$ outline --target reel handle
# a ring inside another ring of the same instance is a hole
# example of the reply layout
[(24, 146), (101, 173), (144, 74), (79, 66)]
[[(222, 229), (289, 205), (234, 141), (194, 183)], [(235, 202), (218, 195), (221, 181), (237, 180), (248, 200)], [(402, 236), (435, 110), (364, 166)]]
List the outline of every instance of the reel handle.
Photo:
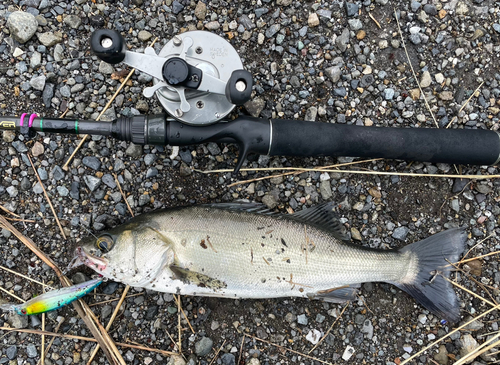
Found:
[(124, 60), (126, 53), (126, 44), (122, 35), (115, 30), (101, 29), (93, 32), (91, 39), (91, 49), (101, 60), (110, 64), (116, 64), (121, 62)]

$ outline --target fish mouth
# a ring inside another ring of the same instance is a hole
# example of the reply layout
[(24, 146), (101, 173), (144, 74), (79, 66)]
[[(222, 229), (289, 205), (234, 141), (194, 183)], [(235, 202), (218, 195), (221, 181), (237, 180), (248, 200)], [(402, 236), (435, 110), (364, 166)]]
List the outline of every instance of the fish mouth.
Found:
[(84, 265), (89, 267), (97, 271), (103, 271), (106, 269), (108, 262), (106, 259), (96, 256), (86, 252), (81, 246), (77, 246), (74, 253), (75, 255), (74, 257), (64, 272), (67, 272), (79, 266)]

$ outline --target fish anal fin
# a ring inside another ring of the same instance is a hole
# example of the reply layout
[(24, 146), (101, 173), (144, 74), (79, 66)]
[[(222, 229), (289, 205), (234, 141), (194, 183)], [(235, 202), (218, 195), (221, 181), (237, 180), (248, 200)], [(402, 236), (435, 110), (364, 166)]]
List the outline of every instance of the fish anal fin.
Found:
[(336, 238), (342, 241), (350, 241), (350, 237), (344, 226), (340, 221), (338, 216), (334, 209), (335, 207), (333, 203), (329, 202), (308, 208), (290, 215), (282, 216), (287, 219), (291, 219), (302, 223), (312, 225), (329, 232)]
[(319, 299), (326, 302), (335, 303), (341, 303), (355, 299), (359, 288), (360, 284), (355, 284), (353, 285), (348, 285), (337, 287), (332, 288), (324, 290), (318, 291), (315, 294), (315, 299)]
[(226, 288), (227, 284), (217, 279), (212, 278), (207, 275), (186, 269), (176, 265), (170, 265), (169, 268), (173, 272), (177, 279), (182, 281), (187, 284), (191, 284), (200, 287), (204, 287), (209, 288), (214, 290), (218, 290)]

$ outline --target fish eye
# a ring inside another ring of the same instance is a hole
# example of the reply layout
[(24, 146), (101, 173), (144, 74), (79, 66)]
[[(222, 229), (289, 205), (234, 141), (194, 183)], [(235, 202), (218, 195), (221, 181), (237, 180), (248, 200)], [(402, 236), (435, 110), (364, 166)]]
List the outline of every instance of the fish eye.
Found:
[(27, 314), (27, 313), (26, 309), (21, 309), (21, 313), (23, 314)]
[(96, 243), (96, 247), (104, 253), (109, 252), (111, 249), (114, 243), (114, 241), (112, 237), (108, 235), (104, 235), (99, 237), (98, 236)]

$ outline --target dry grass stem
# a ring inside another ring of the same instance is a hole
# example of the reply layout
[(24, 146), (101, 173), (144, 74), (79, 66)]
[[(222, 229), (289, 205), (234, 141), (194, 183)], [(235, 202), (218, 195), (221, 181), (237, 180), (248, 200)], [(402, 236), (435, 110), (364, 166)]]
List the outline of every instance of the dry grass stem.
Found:
[[(180, 316), (181, 310), (181, 304), (180, 295), (178, 295), (176, 300), (178, 308), (178, 350), (181, 355), (182, 353), (182, 335), (181, 318), (181, 314)], [(174, 298), (176, 297), (174, 294)]]
[(240, 347), (239, 355), (237, 364), (240, 364), (243, 348), (244, 342), (246, 336), (244, 333), (243, 335)]
[[(96, 119), (98, 122), (102, 116), (107, 110), (111, 105), (115, 98), (116, 98), (135, 71), (135, 68), (133, 68), (126, 77), (121, 84), (114, 94), (105, 106), (102, 111)], [(68, 166), (76, 154), (87, 139), (88, 135), (83, 135), (83, 136), (79, 143), (77, 147), (70, 156), (66, 162), (63, 166), (63, 170), (68, 171)], [(158, 38), (156, 37), (150, 45), (151, 48)]]
[[(477, 280), (471, 275), (456, 265), (450, 263), (456, 270), (462, 272), (464, 276), (465, 276), (470, 280), (474, 282), (485, 292), (486, 292), (493, 302), (493, 305), (497, 305), (498, 304), (497, 302), (493, 296), (482, 283)], [(482, 300), (486, 300), (485, 298), (481, 297), (479, 298)]]
[(496, 310), (500, 309), (500, 305), (496, 305), (498, 306), (493, 307), (474, 318), (473, 318), (455, 329), (439, 339), (433, 342), (416, 353), (407, 359), (400, 363), (400, 365), (403, 365), (408, 363), (415, 358), (419, 356), (430, 348), (439, 343), (453, 334), (467, 326), (473, 322), (479, 319)]
[(212, 365), (215, 361), (217, 359), (218, 355), (222, 349), (225, 344), (227, 340), (225, 339), (224, 341), (215, 354), (213, 358), (209, 364), (210, 365)]
[[(296, 171), (299, 170), (302, 172), (308, 171), (321, 172), (328, 172), (352, 174), (372, 175), (395, 176), (420, 177), (452, 178), (463, 178), (480, 180), (489, 179), (500, 178), (500, 175), (462, 175), (440, 174), (419, 174), (415, 173), (393, 172), (384, 172), (368, 170), (369, 171), (351, 170), (330, 169), (318, 168), (305, 168), (283, 167), (278, 168), (247, 168), (239, 170), (241, 171), (265, 171), (288, 170), (292, 170)], [(233, 172), (233, 169), (206, 170), (206, 171), (195, 169), (193, 171), (205, 174)]]
[(0, 290), (4, 292), (10, 296), (14, 298), (23, 303), (26, 301), (21, 298), (12, 293), (11, 293), (6, 289), (0, 286)]
[[(44, 353), (40, 359), (37, 363), (37, 365), (43, 364), (44, 358), (49, 351), (56, 337), (54, 336), (53, 335), (51, 339), (49, 342), (48, 346), (45, 348)], [(61, 326), (64, 321), (64, 317), (57, 325), (54, 331), (54, 333), (57, 333), (59, 330)], [(43, 331), (45, 331), (44, 328)]]
[(61, 225), (56, 213), (49, 196), (43, 184), (35, 167), (32, 161), (30, 154), (27, 154), (28, 158), (36, 176), (41, 187), (42, 187), (44, 194), (53, 214), (59, 228), (64, 239), (66, 240), (67, 238)]
[(381, 25), (380, 24), (373, 16), (369, 11), (368, 13), (369, 17), (373, 20), (378, 27), (380, 29), (381, 29)]
[[(80, 299), (72, 303), (73, 306), (103, 349), (108, 360), (113, 365), (126, 365), (116, 346), (107, 332), (98, 322), (93, 313), (83, 299)], [(55, 272), (56, 275), (64, 286), (71, 286), (72, 284), (70, 280), (66, 277), (55, 263), (42, 251), (38, 247), (30, 238), (26, 237), (22, 234), (3, 217), (0, 215), (0, 227), (5, 228), (13, 234), (27, 247)]]
[(321, 344), (331, 331), (336, 323), (340, 320), (343, 314), (347, 308), (349, 306), (350, 302), (347, 302), (347, 303), (342, 310), (340, 314), (335, 320), (329, 328), (325, 334), (318, 342), (308, 353), (309, 354), (313, 351)]
[(12, 215), (18, 218), (20, 218), (20, 216), (10, 211), (6, 208), (1, 205), (0, 204), (0, 209), (7, 213), (8, 214)]
[[(470, 101), (475, 94), (477, 93), (484, 83), (484, 80), (476, 89), (466, 101), (461, 107), (458, 112), (457, 114), (461, 114), (460, 113)], [(454, 116), (451, 121), (450, 121), (446, 127), (447, 128), (449, 128), (454, 121), (458, 119), (458, 117), (456, 116)]]
[(458, 264), (456, 265), (461, 265), (463, 261), (469, 254), (469, 253), (479, 245), (481, 244), (490, 238), (494, 236), (494, 234), (490, 234), (490, 235), (477, 243), (471, 248), (468, 251), (462, 258)]
[[(110, 303), (116, 301), (121, 300), (121, 298), (115, 298), (108, 300), (94, 303), (90, 304), (89, 303), (89, 307), (91, 307), (104, 304)], [(124, 298), (126, 299), (138, 296), (143, 295), (143, 293), (138, 293), (130, 295), (129, 295)]]
[(16, 218), (11, 218), (7, 217), (5, 218), (9, 220), (10, 221), (18, 222), (31, 223), (36, 223), (36, 221), (32, 220)]
[(403, 47), (404, 50), (409, 64), (413, 75), (417, 84), (421, 94), (425, 102), (425, 104), (430, 113), (435, 124), (438, 129), (440, 127), (439, 126), (433, 112), (432, 111), (425, 95), (418, 80), (418, 78), (416, 74), (410, 59), (406, 46), (403, 35), (401, 29), (399, 19), (397, 14), (396, 9), (394, 9), (394, 13), (396, 20)]
[[(245, 184), (253, 182), (260, 181), (277, 177), (293, 175), (295, 175), (300, 174), (305, 171), (298, 169), (296, 169), (296, 171), (268, 176), (261, 177), (253, 179), (251, 179), (243, 181), (239, 181), (228, 185), (228, 187), (232, 187), (238, 185)], [(359, 161), (355, 161), (347, 163), (336, 164), (323, 167), (318, 168), (322, 170), (330, 168), (334, 168), (349, 165), (360, 164), (362, 163), (375, 161), (382, 160), (380, 157), (376, 159), (365, 160)]]
[[(44, 365), (45, 363), (45, 336), (46, 335), (42, 334), (41, 339), (41, 355), (40, 362), (41, 360), (41, 365)], [(42, 313), (42, 331), (45, 332), (45, 313)]]
[[(494, 255), (499, 254), (500, 254), (500, 251), (496, 251), (494, 252), (490, 252), (490, 253), (478, 256), (469, 259), (458, 261), (460, 262), (453, 263), (457, 265), (459, 264), (462, 264), (479, 259)], [(452, 264), (450, 264), (446, 266), (452, 266)]]
[[(195, 332), (187, 316), (182, 308), (182, 306), (180, 306), (181, 312), (184, 317), (185, 318), (187, 322), (189, 327), (193, 334), (195, 334)], [(180, 301), (180, 294), (177, 299), (174, 295), (174, 299), (179, 306), (179, 303), (177, 303), (178, 298)]]
[[(86, 337), (74, 335), (64, 334), (59, 333), (28, 329), (19, 329), (7, 327), (0, 327), (0, 330), (12, 332), (18, 332), (34, 334), (39, 335), (43, 334), (47, 336), (58, 337), (69, 339), (73, 339), (91, 342), (98, 342), (95, 338)], [(176, 353), (169, 351), (162, 350), (148, 347), (143, 345), (136, 345), (125, 343), (121, 343), (117, 342), (116, 345), (121, 347), (137, 349), (147, 351), (158, 353), (168, 356), (177, 355)]]
[[(111, 317), (111, 318), (106, 326), (106, 331), (109, 331), (114, 320), (130, 288), (130, 287), (131, 286), (127, 285), (124, 290), (121, 297), (119, 302), (115, 308), (115, 309)], [(91, 364), (91, 363), (96, 355), (100, 348), (99, 344), (97, 344), (87, 362), (87, 365)]]
[(486, 341), (477, 348), (462, 358), (453, 365), (462, 365), (466, 363), (471, 361), (477, 357), (480, 356), (500, 344), (500, 340), (493, 343), (492, 342), (496, 340), (500, 337), (500, 334), (498, 334)]
[(114, 177), (120, 192), (125, 202), (130, 213), (133, 218), (134, 216), (134, 214), (124, 193), (119, 182), (118, 178), (116, 174), (113, 174)]
[(257, 341), (265, 343), (283, 350), (289, 352), (297, 354), (309, 359), (320, 362), (321, 363), (329, 365), (335, 365), (331, 363), (311, 356), (282, 346), (263, 339), (261, 339), (255, 336), (251, 335), (245, 335), (252, 338), (256, 340)]
[(463, 290), (477, 298), (490, 305), (491, 306), (496, 307), (498, 304), (493, 303), (477, 294), (473, 292), (459, 284), (451, 280), (444, 276), (442, 276), (445, 280), (449, 282), (455, 286)]
[(54, 288), (36, 280), (22, 274), (13, 270), (7, 268), (0, 265), (0, 269), (2, 269), (13, 274), (24, 278), (28, 280), (38, 284), (44, 287), (44, 288), (48, 288), (51, 290), (55, 289)]

